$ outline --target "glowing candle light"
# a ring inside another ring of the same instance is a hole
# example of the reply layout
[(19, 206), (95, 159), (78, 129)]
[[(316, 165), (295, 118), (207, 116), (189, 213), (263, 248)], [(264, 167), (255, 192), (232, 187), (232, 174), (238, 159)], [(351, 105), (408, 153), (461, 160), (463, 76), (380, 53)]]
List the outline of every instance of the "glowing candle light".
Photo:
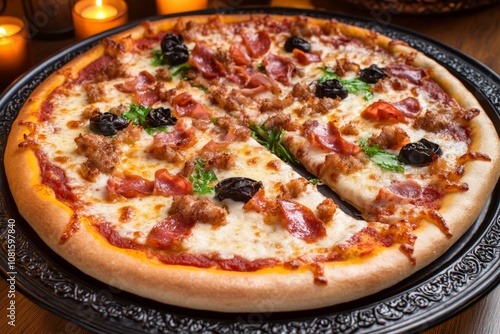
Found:
[(73, 18), (75, 31), (75, 35), (78, 39), (82, 39), (116, 27), (126, 23), (128, 21), (127, 12), (127, 4), (122, 0), (83, 0), (75, 3), (73, 10)]
[(21, 74), (30, 67), (32, 63), (29, 51), (29, 44), (24, 23), (21, 20), (14, 17), (0, 17), (0, 93), (5, 88)]
[(208, 5), (208, 0), (186, 0), (182, 1), (176, 0), (156, 0), (157, 10), (159, 14), (167, 14), (197, 10), (206, 9)]
[(94, 6), (90, 6), (86, 8), (81, 12), (81, 16), (85, 18), (92, 19), (96, 19), (101, 20), (114, 17), (118, 14), (118, 12), (117, 8), (116, 8), (111, 5), (103, 5), (102, 0), (96, 0)]

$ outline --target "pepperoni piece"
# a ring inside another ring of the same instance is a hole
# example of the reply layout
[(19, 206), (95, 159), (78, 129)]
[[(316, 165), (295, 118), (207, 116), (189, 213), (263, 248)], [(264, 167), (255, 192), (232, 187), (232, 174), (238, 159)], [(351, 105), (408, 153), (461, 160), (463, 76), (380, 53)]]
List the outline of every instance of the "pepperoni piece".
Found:
[(319, 54), (315, 53), (307, 53), (299, 49), (295, 48), (292, 50), (294, 56), (301, 65), (308, 65), (312, 63), (321, 62), (321, 58)]
[(134, 241), (126, 239), (120, 236), (120, 234), (112, 227), (110, 223), (106, 222), (101, 222), (95, 226), (97, 230), (110, 244), (120, 248), (131, 249), (141, 249), (142, 247)]
[(290, 85), (291, 76), (295, 68), (295, 66), (292, 60), (288, 58), (286, 58), (272, 54), (268, 54), (265, 58), (263, 62), (265, 68), (268, 75), (275, 80), (280, 82), (285, 85)]
[(310, 209), (302, 204), (289, 200), (278, 200), (278, 205), (285, 219), (288, 231), (294, 236), (308, 242), (314, 242), (326, 236), (326, 229), (322, 221), (318, 219)]
[(136, 78), (119, 84), (115, 85), (115, 88), (122, 92), (127, 93), (131, 93), (133, 96), (133, 102), (139, 105), (150, 107), (160, 100), (159, 89), (156, 84), (157, 82), (153, 75), (146, 71), (141, 71)]
[(399, 122), (406, 123), (407, 121), (403, 113), (398, 109), (394, 106), (384, 101), (378, 101), (373, 103), (364, 110), (361, 114), (362, 117), (369, 120), (377, 122), (392, 123), (397, 123)]
[(194, 100), (192, 96), (189, 93), (185, 92), (176, 96), (172, 101), (172, 105), (175, 106), (175, 110), (177, 114), (176, 116), (182, 117), (187, 116), (197, 119), (209, 118), (211, 116), (210, 112), (206, 109), (204, 105)]
[(140, 176), (136, 175), (127, 175), (124, 177), (116, 176), (112, 176), (108, 179), (107, 184), (108, 196), (113, 197), (117, 195), (122, 196), (128, 198), (132, 198), (145, 196), (152, 195), (154, 187), (154, 183)]
[(41, 179), (43, 184), (47, 186), (53, 190), (57, 199), (61, 201), (67, 201), (72, 204), (77, 201), (77, 197), (73, 193), (71, 188), (68, 184), (68, 181), (64, 170), (56, 165), (50, 162), (46, 154), (41, 150), (36, 150), (35, 153), (38, 163), (40, 170)]
[(414, 118), (421, 112), (421, 108), (420, 104), (418, 100), (412, 97), (408, 97), (398, 102), (393, 103), (393, 106), (397, 108), (404, 116), (410, 118)]
[(243, 42), (249, 53), (252, 58), (257, 58), (262, 56), (269, 51), (271, 44), (271, 39), (266, 31), (258, 31), (260, 32), (250, 34), (242, 33), (241, 35)]
[(231, 58), (233, 59), (236, 65), (246, 66), (251, 64), (252, 63), (252, 59), (250, 57), (246, 52), (246, 51), (244, 47), (241, 43), (236, 43), (231, 46), (230, 51)]
[(154, 190), (154, 194), (169, 197), (169, 196), (182, 195), (193, 194), (193, 188), (192, 184), (188, 180), (181, 176), (175, 175), (170, 174), (168, 170), (164, 169), (161, 169), (155, 172)]
[(157, 249), (164, 249), (171, 245), (172, 243), (180, 241), (189, 235), (195, 223), (188, 220), (180, 213), (177, 213), (166, 218), (155, 225), (149, 233), (146, 239), (146, 244)]
[(416, 181), (412, 180), (407, 180), (400, 182), (395, 182), (386, 188), (391, 192), (400, 196), (411, 199), (419, 198), (422, 194), (422, 189), (420, 185)]
[(159, 132), (155, 134), (153, 141), (152, 148), (155, 149), (160, 149), (165, 146), (170, 147), (181, 148), (185, 148), (190, 147), (197, 142), (194, 133), (192, 129), (186, 127), (185, 123), (181, 120), (176, 123), (176, 124), (171, 132), (167, 133), (163, 132)]
[(80, 84), (86, 81), (92, 80), (97, 73), (104, 71), (106, 67), (110, 65), (114, 60), (111, 56), (107, 55), (103, 55), (92, 62), (78, 72), (78, 78), (75, 83)]
[(212, 79), (226, 75), (225, 74), (225, 70), (223, 65), (217, 60), (213, 51), (203, 43), (197, 43), (190, 55), (188, 61), (192, 66), (196, 67), (198, 71), (202, 74), (204, 78), (208, 79)]
[(351, 143), (342, 138), (340, 132), (333, 122), (329, 122), (328, 124), (320, 123), (316, 121), (311, 121), (305, 123), (305, 135), (314, 146), (326, 151), (333, 151), (340, 154), (350, 155), (354, 155), (360, 152), (361, 148), (357, 145)]
[(396, 63), (389, 66), (383, 69), (391, 75), (396, 77), (405, 79), (409, 82), (417, 85), (421, 85), (424, 78), (428, 76), (424, 69), (414, 67), (404, 63)]

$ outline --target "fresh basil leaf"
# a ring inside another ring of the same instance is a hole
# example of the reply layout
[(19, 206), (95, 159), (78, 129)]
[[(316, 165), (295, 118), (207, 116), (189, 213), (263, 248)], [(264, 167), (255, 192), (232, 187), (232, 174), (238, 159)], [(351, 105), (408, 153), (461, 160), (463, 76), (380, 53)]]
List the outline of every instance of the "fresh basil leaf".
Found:
[(367, 139), (365, 138), (360, 141), (360, 145), (362, 149), (371, 159), (375, 163), (380, 167), (388, 170), (400, 172), (404, 172), (404, 165), (400, 160), (399, 162), (398, 156), (392, 153), (383, 150), (379, 148), (378, 144), (373, 146), (366, 146)]
[(171, 74), (170, 76), (172, 79), (178, 75), (180, 75), (182, 79), (186, 79), (188, 71), (196, 68), (187, 62), (186, 62), (176, 66), (174, 66), (170, 68), (171, 72)]
[(196, 159), (195, 164), (195, 168), (194, 172), (190, 175), (189, 180), (193, 185), (193, 189), (195, 193), (200, 194), (209, 194), (213, 192), (215, 186), (212, 186), (212, 182), (219, 180), (213, 170), (207, 170), (205, 167), (205, 162), (201, 159)]
[(326, 82), (324, 81), (335, 79), (340, 81), (342, 85), (346, 88), (349, 93), (363, 93), (365, 100), (369, 101), (369, 100), (373, 98), (373, 92), (370, 91), (370, 85), (358, 78), (350, 79), (344, 79), (337, 75), (334, 71), (330, 69), (325, 67), (320, 69), (324, 72), (318, 81), (320, 83)]
[(250, 125), (251, 133), (252, 136), (258, 143), (266, 148), (285, 162), (291, 164), (300, 165), (300, 163), (288, 150), (283, 144), (284, 129), (278, 130), (280, 131), (265, 128), (265, 121), (261, 126), (254, 125)]

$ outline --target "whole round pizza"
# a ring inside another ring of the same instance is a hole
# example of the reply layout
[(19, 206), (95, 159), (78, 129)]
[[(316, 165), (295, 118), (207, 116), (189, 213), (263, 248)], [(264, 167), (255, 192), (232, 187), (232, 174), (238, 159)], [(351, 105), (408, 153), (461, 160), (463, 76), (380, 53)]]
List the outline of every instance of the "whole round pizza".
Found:
[(354, 300), (392, 286), (437, 259), (476, 221), (500, 175), (500, 141), (493, 125), (472, 93), (440, 64), (402, 42), (365, 29), (332, 20), (287, 15), (229, 14), (188, 16), (148, 22), (109, 37), (49, 76), (33, 93), (12, 126), (5, 154), (5, 167), (9, 184), (20, 213), (47, 245), (81, 271), (101, 281), (140, 296), (176, 306), (224, 312), (275, 312), (318, 308)]

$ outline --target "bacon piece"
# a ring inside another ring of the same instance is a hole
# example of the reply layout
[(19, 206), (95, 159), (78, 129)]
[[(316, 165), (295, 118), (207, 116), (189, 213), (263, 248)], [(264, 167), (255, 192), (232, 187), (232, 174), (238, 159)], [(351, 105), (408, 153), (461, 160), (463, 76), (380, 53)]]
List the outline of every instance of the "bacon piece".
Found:
[(287, 229), (292, 235), (309, 243), (316, 241), (326, 236), (326, 229), (322, 221), (318, 219), (308, 207), (294, 201), (282, 199), (277, 201), (282, 214), (285, 220)]
[(131, 198), (142, 197), (150, 195), (153, 193), (154, 186), (153, 182), (146, 179), (138, 175), (126, 175), (122, 177), (114, 175), (108, 179), (107, 184), (108, 198), (112, 199), (118, 196), (122, 196), (126, 198)]
[(264, 66), (268, 75), (275, 80), (278, 81), (287, 86), (292, 82), (290, 82), (292, 74), (295, 69), (295, 66), (292, 60), (279, 56), (273, 54), (269, 54), (264, 58), (263, 63)]
[(248, 51), (250, 56), (254, 58), (260, 57), (267, 53), (270, 48), (271, 44), (271, 40), (268, 34), (265, 30), (263, 30), (256, 33), (249, 33), (251, 34), (243, 33), (241, 35), (244, 44)]
[(265, 196), (265, 192), (263, 188), (260, 188), (254, 195), (243, 207), (245, 211), (254, 211), (258, 213), (269, 212), (273, 206), (269, 199)]
[(194, 100), (192, 96), (189, 93), (185, 92), (180, 94), (173, 98), (172, 104), (175, 108), (176, 116), (181, 116), (179, 117), (188, 116), (197, 119), (208, 118), (211, 116), (210, 112), (206, 109), (204, 105)]
[(155, 172), (154, 191), (152, 192), (156, 195), (166, 196), (166, 197), (178, 195), (187, 195), (193, 193), (193, 188), (191, 182), (190, 182), (182, 176), (170, 174), (167, 169), (160, 169)]
[(95, 80), (94, 77), (99, 73), (104, 73), (105, 69), (113, 62), (116, 60), (109, 55), (103, 55), (92, 62), (78, 72), (78, 77), (75, 83), (80, 84), (86, 81)]
[(293, 50), (293, 54), (294, 56), (301, 65), (308, 65), (312, 63), (322, 62), (321, 61), (321, 57), (319, 54), (315, 53), (307, 53), (299, 49), (295, 48)]
[(305, 135), (313, 145), (325, 151), (333, 151), (340, 154), (349, 155), (354, 155), (360, 152), (361, 148), (357, 145), (351, 143), (342, 138), (338, 129), (332, 121), (327, 124), (321, 123), (317, 121), (307, 121), (304, 125), (305, 128), (304, 133)]
[(377, 122), (392, 123), (399, 123), (397, 122), (408, 123), (403, 113), (398, 109), (392, 105), (384, 101), (381, 100), (373, 103), (364, 110), (361, 114), (362, 117), (369, 120)]
[(450, 104), (453, 100), (434, 80), (428, 79), (423, 81), (422, 86), (422, 90), (426, 92), (431, 98), (437, 101), (441, 102), (445, 104)]
[(179, 242), (190, 234), (196, 222), (188, 220), (181, 213), (177, 213), (166, 218), (155, 225), (149, 233), (146, 239), (146, 244), (154, 248), (161, 249), (167, 248), (173, 244)]
[(126, 239), (120, 236), (120, 234), (112, 227), (110, 223), (106, 222), (100, 222), (95, 225), (99, 233), (112, 245), (120, 248), (131, 249), (141, 249), (142, 246), (131, 240)]
[(240, 89), (240, 93), (246, 96), (254, 96), (261, 93), (269, 91), (276, 93), (280, 90), (276, 82), (271, 78), (261, 73), (256, 73), (250, 77), (244, 89)]
[(155, 77), (146, 71), (141, 71), (137, 76), (137, 77), (124, 83), (116, 84), (115, 88), (122, 92), (132, 94), (134, 103), (138, 104), (143, 106), (150, 107), (160, 100), (160, 88), (156, 81)]
[(414, 118), (421, 112), (421, 108), (420, 104), (418, 100), (412, 97), (408, 97), (392, 104), (395, 107), (406, 117), (410, 118)]
[(384, 68), (386, 72), (395, 77), (405, 79), (409, 82), (417, 85), (421, 85), (424, 79), (428, 77), (428, 75), (425, 70), (415, 67), (409, 65), (405, 63), (397, 63), (388, 66)]
[(197, 43), (190, 55), (188, 61), (192, 66), (196, 67), (198, 71), (202, 74), (204, 78), (209, 79), (213, 79), (219, 77), (225, 76), (225, 70), (223, 65), (219, 62), (215, 56), (214, 52), (207, 46), (203, 43)]
[(249, 65), (252, 63), (252, 59), (250, 57), (246, 52), (243, 45), (240, 43), (236, 43), (231, 45), (230, 52), (231, 58), (232, 58), (236, 65), (240, 65), (245, 66)]

